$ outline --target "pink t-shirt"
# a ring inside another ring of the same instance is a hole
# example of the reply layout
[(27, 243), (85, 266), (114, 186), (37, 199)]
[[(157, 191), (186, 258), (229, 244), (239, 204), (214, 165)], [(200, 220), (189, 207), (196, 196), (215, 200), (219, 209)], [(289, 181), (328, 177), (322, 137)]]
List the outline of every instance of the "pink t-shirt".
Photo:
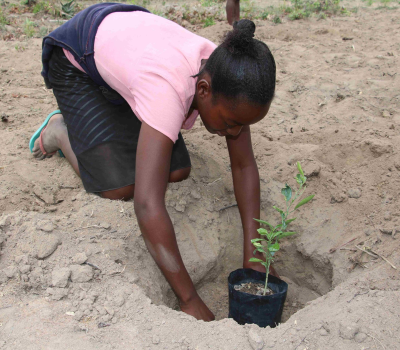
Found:
[[(190, 107), (194, 97), (196, 79), (191, 76), (198, 74), (202, 59), (207, 59), (216, 48), (215, 44), (204, 38), (192, 33), (173, 22), (161, 17), (143, 12), (118, 12), (108, 15), (99, 26), (94, 45), (96, 66), (103, 79), (127, 101), (138, 118), (176, 142), (180, 129), (189, 129), (193, 126), (198, 115), (196, 110), (186, 119)], [(71, 54), (64, 50), (67, 57), (76, 67), (82, 70)]]

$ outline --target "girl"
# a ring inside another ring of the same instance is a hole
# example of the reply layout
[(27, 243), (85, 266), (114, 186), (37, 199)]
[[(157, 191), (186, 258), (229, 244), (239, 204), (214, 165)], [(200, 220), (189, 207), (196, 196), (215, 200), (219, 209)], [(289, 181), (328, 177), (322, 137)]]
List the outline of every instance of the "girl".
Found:
[(53, 89), (60, 111), (52, 112), (31, 139), (31, 150), (36, 158), (43, 159), (58, 151), (64, 155), (81, 179), (86, 190), (110, 199), (134, 199), (135, 213), (148, 249), (179, 299), (181, 310), (201, 320), (210, 321), (215, 317), (198, 295), (181, 258), (172, 224), (165, 206), (164, 198), (168, 182), (179, 182), (189, 177), (191, 167), (190, 160), (180, 129), (190, 129), (199, 114), (208, 132), (225, 137), (230, 155), (234, 187), (244, 231), (244, 248), (243, 267), (261, 270), (257, 264), (247, 262), (254, 255), (250, 240), (257, 237), (258, 224), (253, 218), (260, 218), (260, 187), (258, 171), (252, 150), (250, 126), (266, 116), (274, 95), (276, 70), (273, 56), (267, 46), (254, 38), (255, 26), (251, 20), (240, 20), (218, 48), (211, 42), (188, 31), (176, 24), (136, 6), (117, 4), (98, 4), (84, 10), (46, 37), (43, 44), (43, 75), (48, 87)]

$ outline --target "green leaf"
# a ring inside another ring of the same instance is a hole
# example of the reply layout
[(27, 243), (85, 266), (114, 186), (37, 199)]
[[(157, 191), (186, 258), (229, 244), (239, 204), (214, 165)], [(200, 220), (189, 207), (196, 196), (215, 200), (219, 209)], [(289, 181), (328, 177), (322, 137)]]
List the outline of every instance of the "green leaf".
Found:
[(262, 244), (255, 242), (253, 243), (254, 247), (258, 248), (263, 246), (262, 245)]
[(259, 228), (258, 230), (257, 228), (257, 232), (261, 235), (267, 235), (268, 233), (268, 231), (267, 230), (263, 228)]
[(263, 241), (265, 241), (265, 239), (259, 238), (254, 238), (256, 239), (252, 239), (251, 242), (252, 243)]
[(286, 237), (291, 236), (297, 233), (295, 232), (285, 232), (281, 233), (278, 237), (277, 235), (276, 239), (279, 240)]
[(249, 261), (250, 262), (259, 262), (263, 263), (264, 261), (260, 259), (256, 258), (252, 257), (254, 258), (250, 258)]
[(292, 191), (291, 187), (287, 184), (285, 184), (285, 187), (281, 189), (281, 193), (284, 195), (285, 199), (287, 202), (291, 199), (292, 195)]
[(274, 226), (266, 221), (257, 219), (253, 219), (256, 221), (271, 228), (272, 230), (274, 227)]
[(268, 249), (270, 253), (279, 251), (280, 247), (279, 243), (277, 242), (271, 245), (268, 245)]
[(304, 177), (304, 173), (301, 166), (300, 162), (297, 162), (297, 167), (300, 174)]
[(315, 195), (311, 195), (307, 197), (300, 201), (295, 207), (295, 209), (297, 209), (303, 205), (309, 202)]
[(297, 174), (295, 178), (298, 184), (302, 185), (303, 184), (303, 180), (301, 174)]
[(292, 222), (296, 220), (296, 218), (293, 218), (286, 221), (286, 226)]
[(276, 231), (278, 232), (274, 232), (271, 238), (272, 239), (276, 238), (276, 237), (282, 233), (282, 231)]
[(272, 207), (279, 212), (283, 220), (284, 219), (285, 219), (286, 214), (279, 208), (275, 206)]

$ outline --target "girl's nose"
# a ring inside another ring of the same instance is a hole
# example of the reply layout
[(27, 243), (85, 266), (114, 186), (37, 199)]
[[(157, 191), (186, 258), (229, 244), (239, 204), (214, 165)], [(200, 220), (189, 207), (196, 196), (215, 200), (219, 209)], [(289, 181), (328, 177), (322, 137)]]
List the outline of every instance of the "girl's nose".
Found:
[(243, 127), (244, 126), (236, 126), (231, 128), (230, 128), (226, 130), (228, 134), (232, 136), (236, 136), (239, 135)]

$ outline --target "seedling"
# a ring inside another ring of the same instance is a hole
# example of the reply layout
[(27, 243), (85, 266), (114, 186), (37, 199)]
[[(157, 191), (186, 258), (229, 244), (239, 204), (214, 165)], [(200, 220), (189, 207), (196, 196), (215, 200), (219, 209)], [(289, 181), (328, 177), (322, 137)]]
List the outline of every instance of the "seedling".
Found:
[[(285, 198), (285, 203), (286, 209), (283, 210), (274, 205), (273, 208), (278, 211), (281, 217), (281, 223), (275, 226), (265, 220), (253, 219), (268, 228), (260, 228), (256, 231), (263, 237), (250, 240), (256, 249), (253, 253), (259, 252), (263, 254), (265, 261), (254, 257), (249, 260), (251, 262), (260, 262), (266, 269), (266, 277), (263, 295), (266, 295), (268, 282), (268, 274), (271, 263), (273, 262), (275, 253), (279, 251), (280, 247), (279, 243), (280, 239), (296, 234), (296, 232), (291, 231), (287, 231), (288, 225), (297, 219), (288, 217), (296, 210), (313, 199), (314, 195), (311, 195), (301, 200), (300, 200), (306, 188), (306, 177), (299, 162), (297, 162), (298, 173), (295, 178), (298, 185), (298, 188), (294, 194), (292, 188), (286, 183), (284, 188), (282, 188), (281, 192)], [(297, 200), (298, 202), (292, 210), (292, 207)]]
[(71, 1), (63, 4), (62, 2), (61, 5), (62, 15), (68, 18), (72, 18), (75, 12), (75, 5), (74, 0)]

